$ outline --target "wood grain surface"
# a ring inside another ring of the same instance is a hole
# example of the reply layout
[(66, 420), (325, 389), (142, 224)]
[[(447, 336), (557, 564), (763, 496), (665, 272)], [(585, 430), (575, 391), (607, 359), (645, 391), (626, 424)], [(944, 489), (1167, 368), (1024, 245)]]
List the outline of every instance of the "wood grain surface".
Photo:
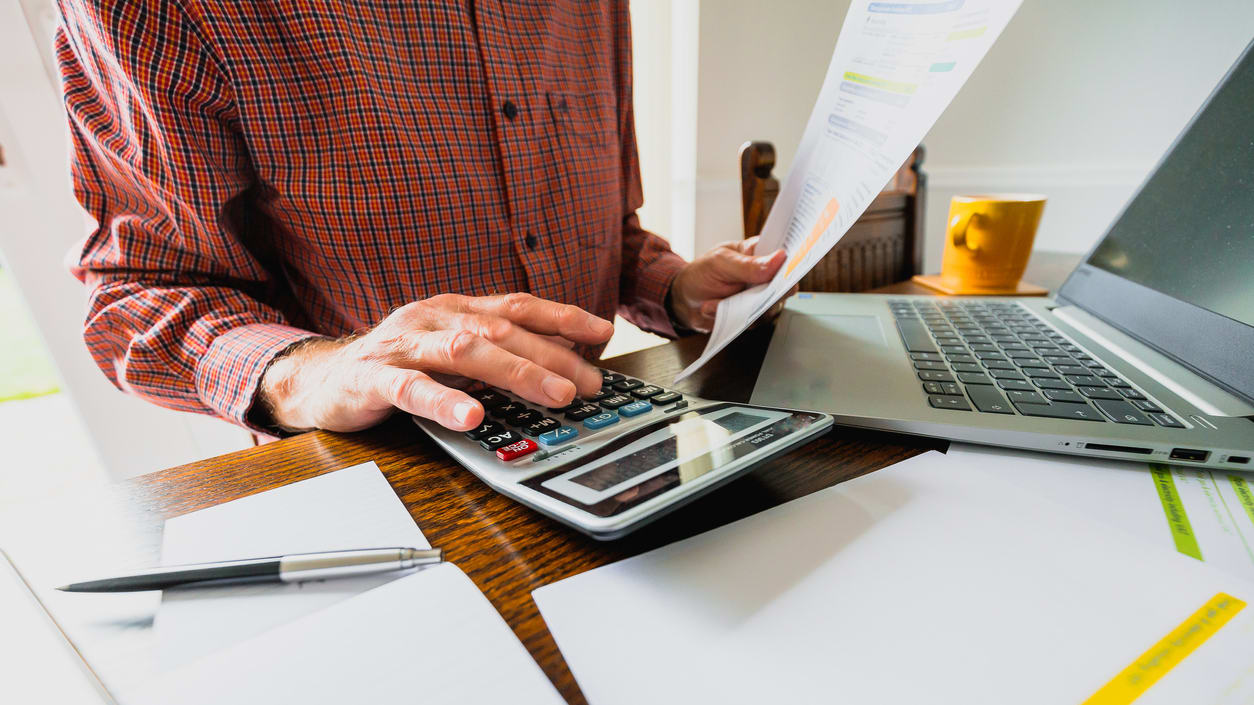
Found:
[[(623, 539), (600, 543), (495, 493), (457, 465), (405, 418), (396, 417), (378, 428), (355, 434), (314, 432), (251, 449), (147, 475), (123, 486), (132, 504), (146, 508), (142, 521), (155, 522), (362, 462), (375, 460), (430, 542), (445, 549), (447, 558), (459, 565), (491, 601), (563, 695), (571, 704), (585, 701), (529, 594), (535, 588), (715, 527), (893, 463), (940, 444), (935, 441), (838, 427), (814, 442), (765, 463), (747, 475)], [(708, 398), (747, 402), (769, 338), (769, 326), (746, 334), (679, 389)], [(665, 384), (704, 348), (704, 337), (695, 337), (606, 361), (606, 366), (628, 375)]]

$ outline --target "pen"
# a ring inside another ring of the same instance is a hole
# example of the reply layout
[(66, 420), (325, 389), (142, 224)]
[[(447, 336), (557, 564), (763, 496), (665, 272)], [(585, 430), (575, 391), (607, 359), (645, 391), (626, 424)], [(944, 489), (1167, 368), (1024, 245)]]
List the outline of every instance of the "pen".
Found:
[(127, 575), (68, 584), (56, 589), (71, 592), (123, 592), (157, 590), (193, 584), (197, 587), (255, 582), (274, 582), (289, 583), (347, 577), (404, 569), (443, 562), (443, 551), (437, 548), (426, 550), (402, 547), (390, 547), (287, 555), (272, 557), (209, 563), (158, 567)]

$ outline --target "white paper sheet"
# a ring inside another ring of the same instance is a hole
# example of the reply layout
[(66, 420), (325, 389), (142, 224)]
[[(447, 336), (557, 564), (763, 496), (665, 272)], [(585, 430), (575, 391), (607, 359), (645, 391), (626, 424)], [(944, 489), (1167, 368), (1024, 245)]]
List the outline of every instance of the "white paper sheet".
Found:
[[(1250, 603), (1254, 586), (1170, 551), (1153, 549), (984, 474), (966, 473), (934, 451), (678, 543), (541, 588), (532, 594), (584, 693), (593, 705), (701, 702), (740, 703), (1014, 703), (1021, 705), (1083, 702), (1222, 591)], [(1247, 606), (1137, 700), (1137, 704), (1249, 702), (1254, 696), (1254, 607)]]
[(677, 382), (695, 371), (740, 334), (798, 282), (838, 242), (913, 151), (974, 70), (1019, 7), (1021, 0), (909, 0), (904, 2), (856, 1), (849, 6), (824, 82), (783, 187), (763, 228), (757, 252), (768, 253), (783, 246), (789, 257), (772, 282), (750, 289), (721, 301), (708, 343), (701, 357), (677, 376)]
[(391, 582), (192, 663), (140, 688), (118, 696), (123, 705), (196, 705), (298, 703), (305, 705), (327, 705), (403, 703), (540, 705), (564, 702), (490, 603), (455, 565), (443, 564)]
[[(1108, 524), (1154, 546), (1192, 556), (1254, 582), (1254, 474), (1178, 466), (1152, 469), (1149, 464), (1033, 453), (953, 443), (947, 455), (965, 472), (982, 473), (1016, 485), (1020, 489), (1056, 502), (1090, 518)], [(1168, 496), (1179, 500), (1164, 505), (1159, 483), (1169, 483)]]
[[(168, 520), (165, 525), (162, 560), (167, 565), (273, 556), (281, 554), (396, 546), (431, 547), (377, 466), (372, 461)], [(266, 584), (224, 588), (165, 590), (154, 624), (160, 670), (173, 668), (398, 578), (406, 573), (398, 572), (347, 579), (286, 585)]]

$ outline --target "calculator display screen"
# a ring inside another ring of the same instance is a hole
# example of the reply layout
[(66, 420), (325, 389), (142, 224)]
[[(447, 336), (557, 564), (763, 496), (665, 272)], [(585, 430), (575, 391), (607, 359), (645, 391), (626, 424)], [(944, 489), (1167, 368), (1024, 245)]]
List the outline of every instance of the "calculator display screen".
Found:
[(821, 419), (819, 415), (800, 412), (722, 404), (668, 418), (638, 429), (550, 471), (525, 480), (521, 484), (599, 516), (611, 516), (703, 476), (740, 458), (773, 445), (807, 428)]

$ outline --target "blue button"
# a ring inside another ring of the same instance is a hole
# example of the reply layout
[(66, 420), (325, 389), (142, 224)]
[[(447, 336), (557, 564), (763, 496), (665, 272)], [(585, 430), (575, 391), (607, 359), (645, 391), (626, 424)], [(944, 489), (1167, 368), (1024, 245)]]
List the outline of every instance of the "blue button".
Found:
[(619, 413), (625, 417), (631, 417), (643, 414), (649, 412), (652, 408), (652, 404), (647, 401), (641, 400), (624, 406), (619, 409)]
[(610, 413), (601, 413), (586, 419), (583, 423), (589, 429), (599, 429), (613, 424), (618, 422), (619, 418), (616, 414)]
[(563, 426), (555, 430), (540, 434), (537, 439), (542, 445), (549, 446), (554, 446), (573, 439), (577, 437), (578, 433), (576, 428), (567, 426)]

